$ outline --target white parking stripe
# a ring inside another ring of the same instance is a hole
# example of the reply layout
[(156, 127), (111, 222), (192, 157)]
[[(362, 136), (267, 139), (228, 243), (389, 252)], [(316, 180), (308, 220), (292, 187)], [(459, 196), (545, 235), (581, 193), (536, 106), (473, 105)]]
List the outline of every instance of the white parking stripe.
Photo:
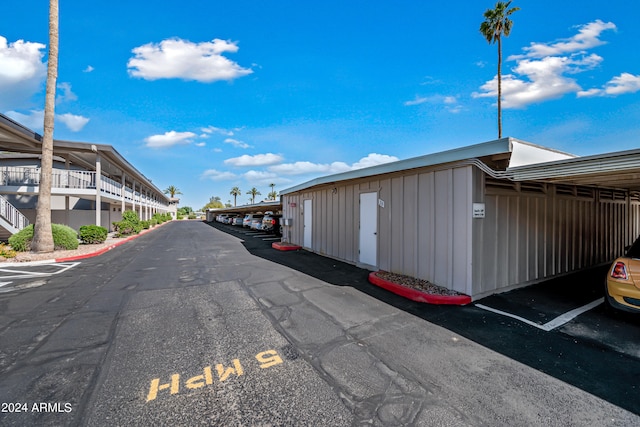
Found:
[[(71, 262), (69, 263), (52, 263), (47, 265), (59, 268), (57, 271), (51, 272), (44, 272), (28, 271), (20, 270), (4, 269), (0, 269), (0, 272), (5, 272), (12, 273), (15, 275), (10, 275), (6, 276), (2, 275), (0, 278), (5, 279), (22, 279), (39, 277), (43, 277), (60, 274), (61, 273), (80, 264), (80, 262)], [(39, 266), (45, 265), (44, 263)]]
[(601, 298), (588, 304), (565, 313), (542, 325), (539, 324), (522, 317), (480, 304), (475, 304), (476, 307), (498, 314), (513, 318), (529, 325), (548, 332), (567, 323), (576, 317), (583, 313), (596, 307), (604, 302), (604, 298)]

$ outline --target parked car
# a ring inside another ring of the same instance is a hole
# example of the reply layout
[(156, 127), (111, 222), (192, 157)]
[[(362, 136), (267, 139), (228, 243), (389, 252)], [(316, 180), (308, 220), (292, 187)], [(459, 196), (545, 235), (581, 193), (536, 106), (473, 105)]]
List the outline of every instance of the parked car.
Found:
[(227, 214), (220, 214), (216, 216), (216, 221), (219, 222), (224, 223), (225, 219), (230, 215)]
[(280, 215), (270, 214), (272, 215), (265, 215), (262, 222), (262, 228), (264, 232), (272, 233), (280, 237), (282, 234), (281, 220), (282, 216)]
[(249, 228), (255, 230), (261, 230), (262, 228), (262, 220), (263, 216), (262, 215), (252, 218), (251, 220)]
[(242, 226), (243, 222), (243, 217), (241, 216), (235, 216), (231, 219), (230, 224), (231, 225), (238, 226)]
[(605, 304), (610, 307), (624, 311), (631, 312), (640, 313), (640, 237), (630, 246), (625, 255), (616, 259), (612, 264), (607, 274), (605, 286)]
[(258, 218), (262, 219), (263, 215), (255, 214), (246, 214), (243, 220), (243, 227), (250, 228), (251, 223), (252, 219), (257, 218)]

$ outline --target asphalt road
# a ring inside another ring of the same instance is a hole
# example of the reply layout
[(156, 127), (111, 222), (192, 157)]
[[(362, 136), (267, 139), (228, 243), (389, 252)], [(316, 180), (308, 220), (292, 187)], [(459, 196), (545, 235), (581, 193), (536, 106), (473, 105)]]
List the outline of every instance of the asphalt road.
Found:
[[(470, 324), (466, 331), (481, 330), (476, 318), (457, 308), (416, 307), (366, 283), (366, 272), (307, 252), (289, 254), (270, 250), (265, 242), (227, 233), (200, 222), (172, 222), (107, 253), (48, 275), (35, 265), (40, 275), (14, 278), (13, 290), (0, 294), (0, 425), (364, 425), (638, 425), (640, 417), (628, 410), (481, 345), (456, 331), (456, 325)], [(452, 317), (454, 326), (446, 329), (412, 312), (418, 310), (435, 318)], [(292, 262), (312, 270), (317, 277), (283, 265)], [(482, 313), (492, 327), (495, 314)]]

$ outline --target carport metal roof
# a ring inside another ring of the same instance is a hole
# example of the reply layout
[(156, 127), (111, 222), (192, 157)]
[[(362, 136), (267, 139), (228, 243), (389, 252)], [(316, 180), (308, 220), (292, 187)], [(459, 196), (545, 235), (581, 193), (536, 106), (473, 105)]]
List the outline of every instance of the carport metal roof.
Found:
[(503, 177), (516, 181), (541, 181), (555, 183), (580, 185), (640, 191), (640, 149), (630, 150), (580, 157), (530, 165), (509, 168), (503, 173)]

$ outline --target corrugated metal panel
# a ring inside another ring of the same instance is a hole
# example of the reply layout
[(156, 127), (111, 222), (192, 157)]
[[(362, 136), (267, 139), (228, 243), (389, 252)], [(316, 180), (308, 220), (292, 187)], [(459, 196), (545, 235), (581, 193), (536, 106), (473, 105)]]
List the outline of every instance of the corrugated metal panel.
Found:
[(629, 201), (620, 191), (611, 195), (609, 190), (602, 190), (607, 198), (600, 197), (599, 190), (595, 189), (569, 194), (565, 189), (549, 184), (549, 194), (530, 194), (517, 188), (510, 189), (488, 186), (485, 194), (486, 216), (477, 226), (481, 231), (475, 234), (475, 250), (482, 253), (482, 257), (475, 256), (474, 276), (476, 279), (474, 295), (485, 295), (497, 290), (607, 262), (620, 255), (625, 247), (634, 240), (640, 230), (640, 203)]

